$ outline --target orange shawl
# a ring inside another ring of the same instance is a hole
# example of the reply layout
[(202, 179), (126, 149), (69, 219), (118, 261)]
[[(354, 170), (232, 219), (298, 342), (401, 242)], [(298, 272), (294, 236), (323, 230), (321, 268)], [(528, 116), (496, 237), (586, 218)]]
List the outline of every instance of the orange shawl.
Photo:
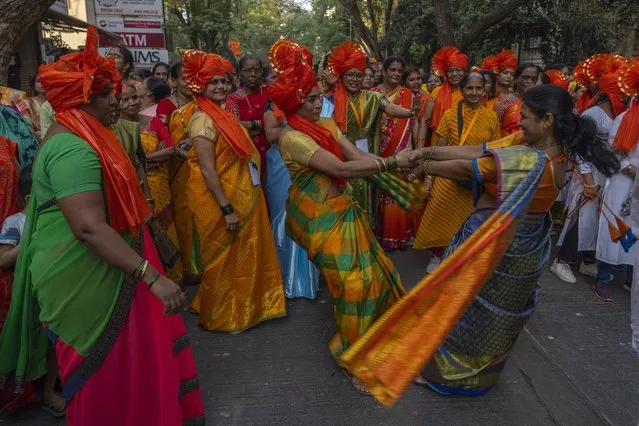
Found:
[[(395, 118), (396, 124), (392, 137), (385, 149), (380, 154), (380, 156), (385, 158), (393, 155), (401, 142), (405, 131), (405, 127), (410, 123), (410, 118)], [(397, 96), (402, 99), (399, 105), (407, 109), (411, 109), (413, 102), (413, 94), (411, 90), (407, 88), (400, 88)]]
[[(456, 48), (451, 46), (447, 46), (440, 49), (434, 56), (432, 62), (433, 68), (438, 75), (445, 77), (449, 68), (454, 66), (462, 68), (466, 71), (468, 68), (468, 57), (462, 53)], [(453, 88), (447, 78), (445, 82), (441, 87), (435, 99), (435, 106), (431, 120), (430, 127), (436, 129), (445, 111), (452, 107), (452, 98)]]
[(343, 74), (350, 69), (357, 69), (364, 72), (366, 67), (366, 55), (362, 48), (357, 44), (349, 41), (340, 44), (332, 52), (328, 62), (328, 70), (339, 79), (334, 95), (334, 112), (335, 120), (339, 128), (343, 133), (348, 129), (348, 95), (341, 80)]

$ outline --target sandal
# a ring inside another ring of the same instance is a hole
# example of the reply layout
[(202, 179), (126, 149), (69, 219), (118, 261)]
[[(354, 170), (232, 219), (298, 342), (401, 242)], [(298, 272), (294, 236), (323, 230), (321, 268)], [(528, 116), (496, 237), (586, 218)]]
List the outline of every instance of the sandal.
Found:
[(47, 412), (52, 416), (56, 418), (64, 417), (66, 414), (66, 405), (63, 401), (62, 405), (54, 403), (47, 404), (43, 404), (39, 407), (43, 410)]

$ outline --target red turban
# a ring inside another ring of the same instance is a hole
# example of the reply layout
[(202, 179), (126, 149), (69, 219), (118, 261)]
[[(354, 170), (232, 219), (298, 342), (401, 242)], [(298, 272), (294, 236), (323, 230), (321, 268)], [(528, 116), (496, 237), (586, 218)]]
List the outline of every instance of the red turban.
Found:
[(90, 97), (103, 91), (107, 84), (112, 83), (117, 91), (121, 82), (120, 74), (115, 67), (114, 58), (107, 59), (99, 55), (97, 48), (98, 44), (98, 36), (96, 27), (88, 27), (85, 48), (83, 52), (76, 52), (62, 56), (59, 61), (49, 65), (40, 66), (39, 74), (49, 102), (54, 110), (58, 112), (77, 107), (88, 102)]
[[(468, 57), (462, 53), (456, 48), (451, 46), (447, 46), (440, 49), (434, 56), (432, 60), (432, 67), (436, 74), (440, 76), (445, 76), (450, 67), (461, 67), (465, 72), (468, 68)], [(441, 87), (435, 99), (435, 105), (430, 126), (436, 128), (444, 113), (448, 109), (452, 107), (452, 87), (447, 78), (445, 82)]]
[(214, 76), (226, 76), (230, 62), (216, 54), (209, 54), (196, 50), (189, 50), (183, 53), (183, 76), (189, 88), (193, 91), (198, 108), (208, 115), (239, 158), (244, 158), (250, 155), (255, 149), (245, 130), (237, 120), (234, 115), (201, 94)]
[(555, 69), (544, 71), (549, 80), (551, 84), (558, 86), (565, 90), (569, 90), (568, 89), (570, 83), (562, 71)]
[[(304, 54), (305, 48), (291, 50), (287, 59), (290, 66), (282, 70), (271, 87), (270, 94), (273, 101), (286, 115), (289, 126), (307, 135), (317, 142), (320, 147), (332, 153), (341, 160), (344, 158), (337, 141), (329, 130), (298, 115), (297, 112), (312, 89), (318, 86), (313, 70), (307, 61), (308, 57)], [(344, 184), (345, 180), (335, 180), (340, 185)]]
[(101, 92), (110, 84), (119, 85), (120, 77), (112, 59), (106, 59), (100, 56), (97, 49), (98, 36), (96, 27), (88, 27), (84, 52), (65, 55), (55, 64), (40, 66), (40, 80), (46, 91), (47, 98), (56, 112), (56, 121), (89, 144), (99, 157), (105, 179), (105, 190), (110, 225), (116, 230), (137, 233), (140, 226), (151, 213), (149, 206), (145, 199), (132, 163), (114, 134), (105, 127), (93, 116), (78, 108), (89, 101), (91, 97)]
[[(348, 41), (346, 41), (337, 46), (332, 52), (328, 61), (328, 70), (335, 76), (339, 78), (347, 71), (354, 68), (364, 72), (366, 67), (366, 55), (362, 48), (358, 44)], [(334, 114), (336, 122), (341, 131), (346, 132), (348, 125), (347, 117), (348, 115), (348, 96), (342, 82), (338, 81), (334, 96), (334, 103), (335, 109)]]
[(639, 142), (639, 98), (639, 67), (639, 56), (623, 65), (618, 73), (618, 81), (619, 87), (623, 94), (634, 98), (631, 102), (631, 106), (622, 119), (613, 146), (619, 151), (628, 153), (634, 150)]
[(607, 95), (612, 107), (615, 116), (619, 115), (625, 110), (625, 106), (622, 100), (622, 96), (623, 94), (618, 83), (618, 72), (612, 73), (602, 75), (599, 80), (599, 87), (600, 93), (603, 93)]
[(516, 53), (511, 50), (502, 49), (497, 55), (487, 56), (482, 64), (481, 68), (492, 71), (493, 73), (498, 74), (502, 72), (507, 69), (516, 70), (518, 64), (517, 59)]
[(586, 88), (580, 96), (575, 105), (576, 108), (579, 113), (583, 113), (587, 108), (591, 101), (592, 97), (589, 89), (590, 83), (587, 76), (585, 72), (585, 66), (586, 60), (579, 62), (575, 67), (573, 73), (574, 78), (577, 83), (581, 86)]
[(622, 93), (617, 82), (617, 73), (621, 67), (628, 61), (621, 56), (616, 54), (597, 54), (592, 56), (586, 61), (585, 66), (586, 74), (592, 83), (597, 83), (599, 87), (599, 93), (592, 98), (587, 106), (588, 108), (596, 102), (601, 92), (607, 95), (613, 109), (615, 116), (620, 114), (625, 108), (621, 98)]

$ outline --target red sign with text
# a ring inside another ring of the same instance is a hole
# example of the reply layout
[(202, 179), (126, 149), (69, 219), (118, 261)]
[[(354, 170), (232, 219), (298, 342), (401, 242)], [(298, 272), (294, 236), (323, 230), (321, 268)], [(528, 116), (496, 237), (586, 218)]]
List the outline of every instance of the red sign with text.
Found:
[[(130, 33), (116, 32), (114, 33), (121, 37), (124, 45), (130, 48), (150, 48), (165, 49), (165, 38), (163, 33)], [(114, 41), (104, 36), (100, 36), (100, 47), (114, 46), (118, 44)]]

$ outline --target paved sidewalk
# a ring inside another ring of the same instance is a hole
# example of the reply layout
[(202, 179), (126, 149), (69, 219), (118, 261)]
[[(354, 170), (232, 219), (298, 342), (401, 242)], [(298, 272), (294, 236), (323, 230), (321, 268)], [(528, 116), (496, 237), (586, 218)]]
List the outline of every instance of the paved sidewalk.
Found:
[[(565, 284), (547, 272), (541, 279), (543, 294), (537, 310), (521, 335), (497, 387), (483, 398), (469, 399), (443, 397), (413, 386), (393, 409), (389, 409), (355, 392), (328, 353), (327, 344), (334, 331), (331, 302), (325, 289), (317, 301), (298, 300), (289, 302), (289, 317), (271, 321), (239, 335), (227, 335), (206, 332), (196, 327), (194, 315), (185, 314), (197, 362), (208, 425), (452, 425), (462, 424), (485, 425), (637, 425), (639, 418), (639, 357), (630, 346), (630, 294), (622, 289), (619, 276), (613, 304), (600, 301), (591, 293), (590, 280), (578, 275), (578, 284)], [(423, 252), (408, 251), (391, 254), (407, 287), (411, 287), (422, 277), (428, 258)], [(63, 420), (54, 420), (39, 409), (30, 409), (5, 420), (2, 424), (38, 426), (64, 424)]]

